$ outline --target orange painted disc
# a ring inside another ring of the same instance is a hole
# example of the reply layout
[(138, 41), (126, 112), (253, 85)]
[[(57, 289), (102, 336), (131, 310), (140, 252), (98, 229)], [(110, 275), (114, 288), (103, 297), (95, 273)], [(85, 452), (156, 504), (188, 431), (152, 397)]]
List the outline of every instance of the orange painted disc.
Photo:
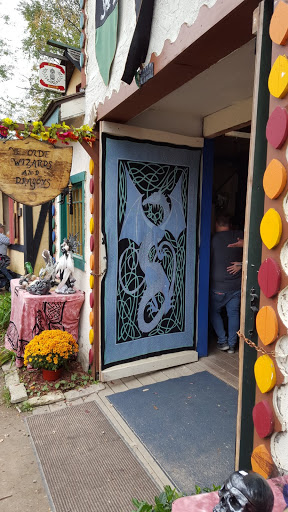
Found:
[(281, 218), (278, 212), (274, 208), (270, 208), (265, 214), (262, 219), (260, 226), (260, 231), (261, 239), (268, 249), (271, 249), (276, 246), (279, 242), (281, 238), (282, 232), (282, 223)]
[(90, 218), (90, 233), (93, 234), (94, 232), (94, 219), (92, 218)]
[(94, 162), (91, 158), (89, 164), (89, 169), (90, 175), (93, 175), (94, 173)]
[(94, 342), (94, 330), (92, 329), (90, 329), (89, 334), (89, 341), (92, 346)]
[(271, 40), (275, 43), (279, 45), (285, 45), (287, 41), (288, 37), (288, 5), (284, 2), (280, 0), (275, 9), (273, 14), (271, 18), (269, 32)]
[(274, 364), (272, 359), (266, 354), (259, 357), (256, 361), (254, 367), (254, 373), (256, 382), (259, 389), (263, 394), (268, 392), (273, 389), (276, 384), (276, 373)]
[(92, 198), (94, 197), (90, 198), (90, 213), (93, 214), (94, 212), (94, 198)]
[(278, 322), (276, 314), (274, 310), (271, 306), (263, 306), (259, 311), (256, 318), (256, 327), (258, 335), (264, 345), (268, 345), (275, 341), (277, 337), (278, 333)]
[(89, 282), (90, 280), (90, 288), (93, 289), (94, 287), (94, 277), (91, 273), (90, 277)]
[(94, 312), (92, 311), (90, 311), (89, 316), (89, 322), (91, 327), (93, 327), (94, 323)]
[(90, 257), (90, 269), (93, 270), (94, 270), (94, 254), (91, 254)]
[(268, 83), (268, 87), (271, 95), (277, 98), (284, 98), (288, 91), (288, 61), (287, 56), (279, 55), (275, 61), (270, 72)]
[(266, 169), (263, 178), (263, 187), (266, 195), (271, 199), (275, 199), (281, 194), (285, 187), (287, 180), (287, 174), (286, 169), (280, 161), (276, 159), (272, 159)]
[(252, 470), (262, 476), (266, 479), (270, 477), (275, 467), (271, 456), (264, 444), (260, 444), (253, 451), (251, 456), (251, 460)]

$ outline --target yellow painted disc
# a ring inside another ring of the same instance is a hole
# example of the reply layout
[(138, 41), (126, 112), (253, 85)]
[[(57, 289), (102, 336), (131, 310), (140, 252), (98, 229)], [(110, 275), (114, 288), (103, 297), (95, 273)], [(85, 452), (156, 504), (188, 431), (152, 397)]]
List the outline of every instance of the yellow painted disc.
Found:
[(278, 322), (276, 314), (274, 310), (271, 306), (263, 306), (259, 311), (256, 318), (256, 327), (258, 335), (264, 345), (268, 345), (275, 341), (277, 337), (278, 333)]
[(89, 169), (90, 175), (93, 175), (94, 173), (94, 162), (91, 158), (89, 164)]
[(93, 289), (94, 287), (94, 276), (92, 275), (90, 275), (90, 288)]
[(270, 72), (268, 83), (268, 87), (271, 95), (277, 98), (284, 98), (288, 91), (288, 61), (286, 56), (280, 55), (275, 61)]
[(89, 316), (89, 322), (91, 327), (93, 327), (94, 323), (94, 312), (92, 311), (90, 311)]
[(274, 208), (270, 208), (265, 214), (262, 219), (260, 226), (260, 231), (261, 239), (268, 249), (271, 249), (276, 246), (279, 242), (281, 238), (282, 232), (282, 223), (281, 218), (278, 212)]
[(93, 234), (94, 232), (94, 220), (92, 217), (90, 220), (90, 233)]
[(93, 214), (94, 212), (94, 199), (92, 196), (90, 199), (90, 213)]
[(280, 161), (276, 159), (272, 159), (266, 169), (263, 178), (263, 187), (266, 195), (271, 199), (275, 199), (281, 194), (285, 187), (287, 180), (287, 174), (286, 169)]
[(89, 334), (89, 341), (92, 346), (94, 342), (94, 330), (92, 329), (90, 329)]
[(94, 254), (91, 254), (90, 257), (90, 269), (93, 270), (94, 270)]
[(274, 468), (274, 464), (271, 456), (264, 444), (260, 444), (253, 451), (251, 456), (251, 460), (252, 470), (262, 476), (266, 479), (270, 477), (272, 473)]
[(272, 359), (267, 355), (261, 355), (257, 360), (254, 366), (254, 373), (256, 382), (259, 389), (263, 394), (273, 389), (276, 384), (276, 373), (274, 364)]

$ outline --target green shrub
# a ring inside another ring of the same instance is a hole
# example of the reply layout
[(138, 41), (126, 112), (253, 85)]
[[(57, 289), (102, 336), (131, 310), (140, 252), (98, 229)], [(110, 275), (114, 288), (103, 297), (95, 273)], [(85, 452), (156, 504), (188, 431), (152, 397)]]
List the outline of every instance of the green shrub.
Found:
[(14, 352), (8, 350), (3, 347), (0, 347), (0, 367), (5, 364), (11, 361), (11, 367), (15, 360), (16, 356)]
[(7, 292), (5, 293), (0, 295), (0, 329), (4, 330), (7, 329), (10, 320), (11, 308), (11, 293)]
[[(134, 498), (132, 502), (135, 508), (132, 512), (168, 512), (172, 511), (172, 503), (177, 499), (184, 496), (183, 494), (179, 493), (174, 489), (169, 486), (165, 486), (163, 491), (160, 495), (155, 497), (155, 505), (151, 505), (145, 501), (141, 501), (141, 502)], [(204, 492), (211, 492), (220, 489), (220, 486), (213, 485), (212, 489), (206, 487), (202, 489), (198, 486), (195, 486), (195, 493), (190, 494), (200, 494)]]

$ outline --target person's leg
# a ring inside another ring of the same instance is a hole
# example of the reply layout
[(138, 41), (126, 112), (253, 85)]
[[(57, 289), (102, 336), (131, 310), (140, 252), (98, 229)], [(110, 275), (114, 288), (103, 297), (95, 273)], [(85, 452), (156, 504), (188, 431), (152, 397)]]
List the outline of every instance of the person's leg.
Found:
[(234, 350), (238, 340), (237, 331), (239, 330), (240, 322), (240, 308), (241, 290), (234, 292), (230, 292), (229, 297), (227, 293), (228, 300), (226, 304), (226, 308), (228, 320), (228, 342), (230, 350)]
[(213, 327), (216, 333), (217, 337), (217, 345), (219, 349), (224, 350), (228, 350), (229, 346), (227, 343), (227, 339), (223, 321), (221, 314), (221, 309), (225, 304), (225, 300), (226, 294), (222, 292), (211, 290), (210, 293), (210, 310), (209, 308), (210, 316), (210, 320)]
[(9, 281), (13, 278), (12, 277), (10, 273), (7, 268), (3, 266), (3, 267), (0, 268), (0, 273), (2, 273)]

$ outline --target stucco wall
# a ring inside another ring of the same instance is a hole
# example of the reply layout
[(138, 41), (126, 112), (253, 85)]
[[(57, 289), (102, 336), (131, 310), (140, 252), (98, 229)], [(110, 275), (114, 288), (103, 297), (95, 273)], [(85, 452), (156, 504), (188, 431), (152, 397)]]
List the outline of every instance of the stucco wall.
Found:
[[(86, 122), (93, 126), (96, 116), (97, 107), (100, 102), (104, 102), (105, 97), (110, 97), (113, 91), (119, 90), (129, 48), (133, 34), (136, 22), (135, 11), (135, 0), (127, 0), (119, 3), (118, 42), (116, 53), (111, 70), (110, 81), (107, 88), (100, 75), (95, 53), (95, 0), (88, 0), (85, 5), (87, 19), (86, 24), (87, 41), (85, 50), (88, 57), (86, 61), (87, 86), (86, 93)], [(165, 40), (175, 41), (183, 24), (192, 25), (197, 18), (200, 8), (205, 5), (208, 8), (212, 7), (218, 0), (158, 0), (155, 3), (150, 42), (146, 62), (148, 63), (153, 52), (159, 55), (162, 51)]]
[[(79, 329), (79, 337), (78, 341), (79, 345), (79, 359), (85, 369), (88, 369), (88, 359), (90, 346), (89, 339), (89, 332), (90, 328), (89, 321), (89, 316), (90, 308), (89, 299), (90, 289), (89, 285), (90, 269), (89, 265), (90, 257), (90, 253), (89, 238), (90, 240), (89, 223), (90, 216), (89, 205), (90, 194), (89, 187), (89, 160), (91, 159), (79, 143), (72, 144), (73, 146), (73, 157), (71, 175), (77, 174), (86, 170), (85, 193), (85, 220), (84, 225), (85, 247), (85, 267), (84, 272), (76, 268), (75, 269), (74, 275), (76, 279), (76, 283), (75, 287), (85, 292), (85, 300), (81, 310)], [(62, 241), (60, 238), (60, 225), (59, 204), (58, 206), (59, 197), (55, 199), (56, 207), (56, 214), (55, 218), (56, 230), (56, 252), (55, 257), (57, 262), (59, 260), (60, 252), (60, 245)]]

